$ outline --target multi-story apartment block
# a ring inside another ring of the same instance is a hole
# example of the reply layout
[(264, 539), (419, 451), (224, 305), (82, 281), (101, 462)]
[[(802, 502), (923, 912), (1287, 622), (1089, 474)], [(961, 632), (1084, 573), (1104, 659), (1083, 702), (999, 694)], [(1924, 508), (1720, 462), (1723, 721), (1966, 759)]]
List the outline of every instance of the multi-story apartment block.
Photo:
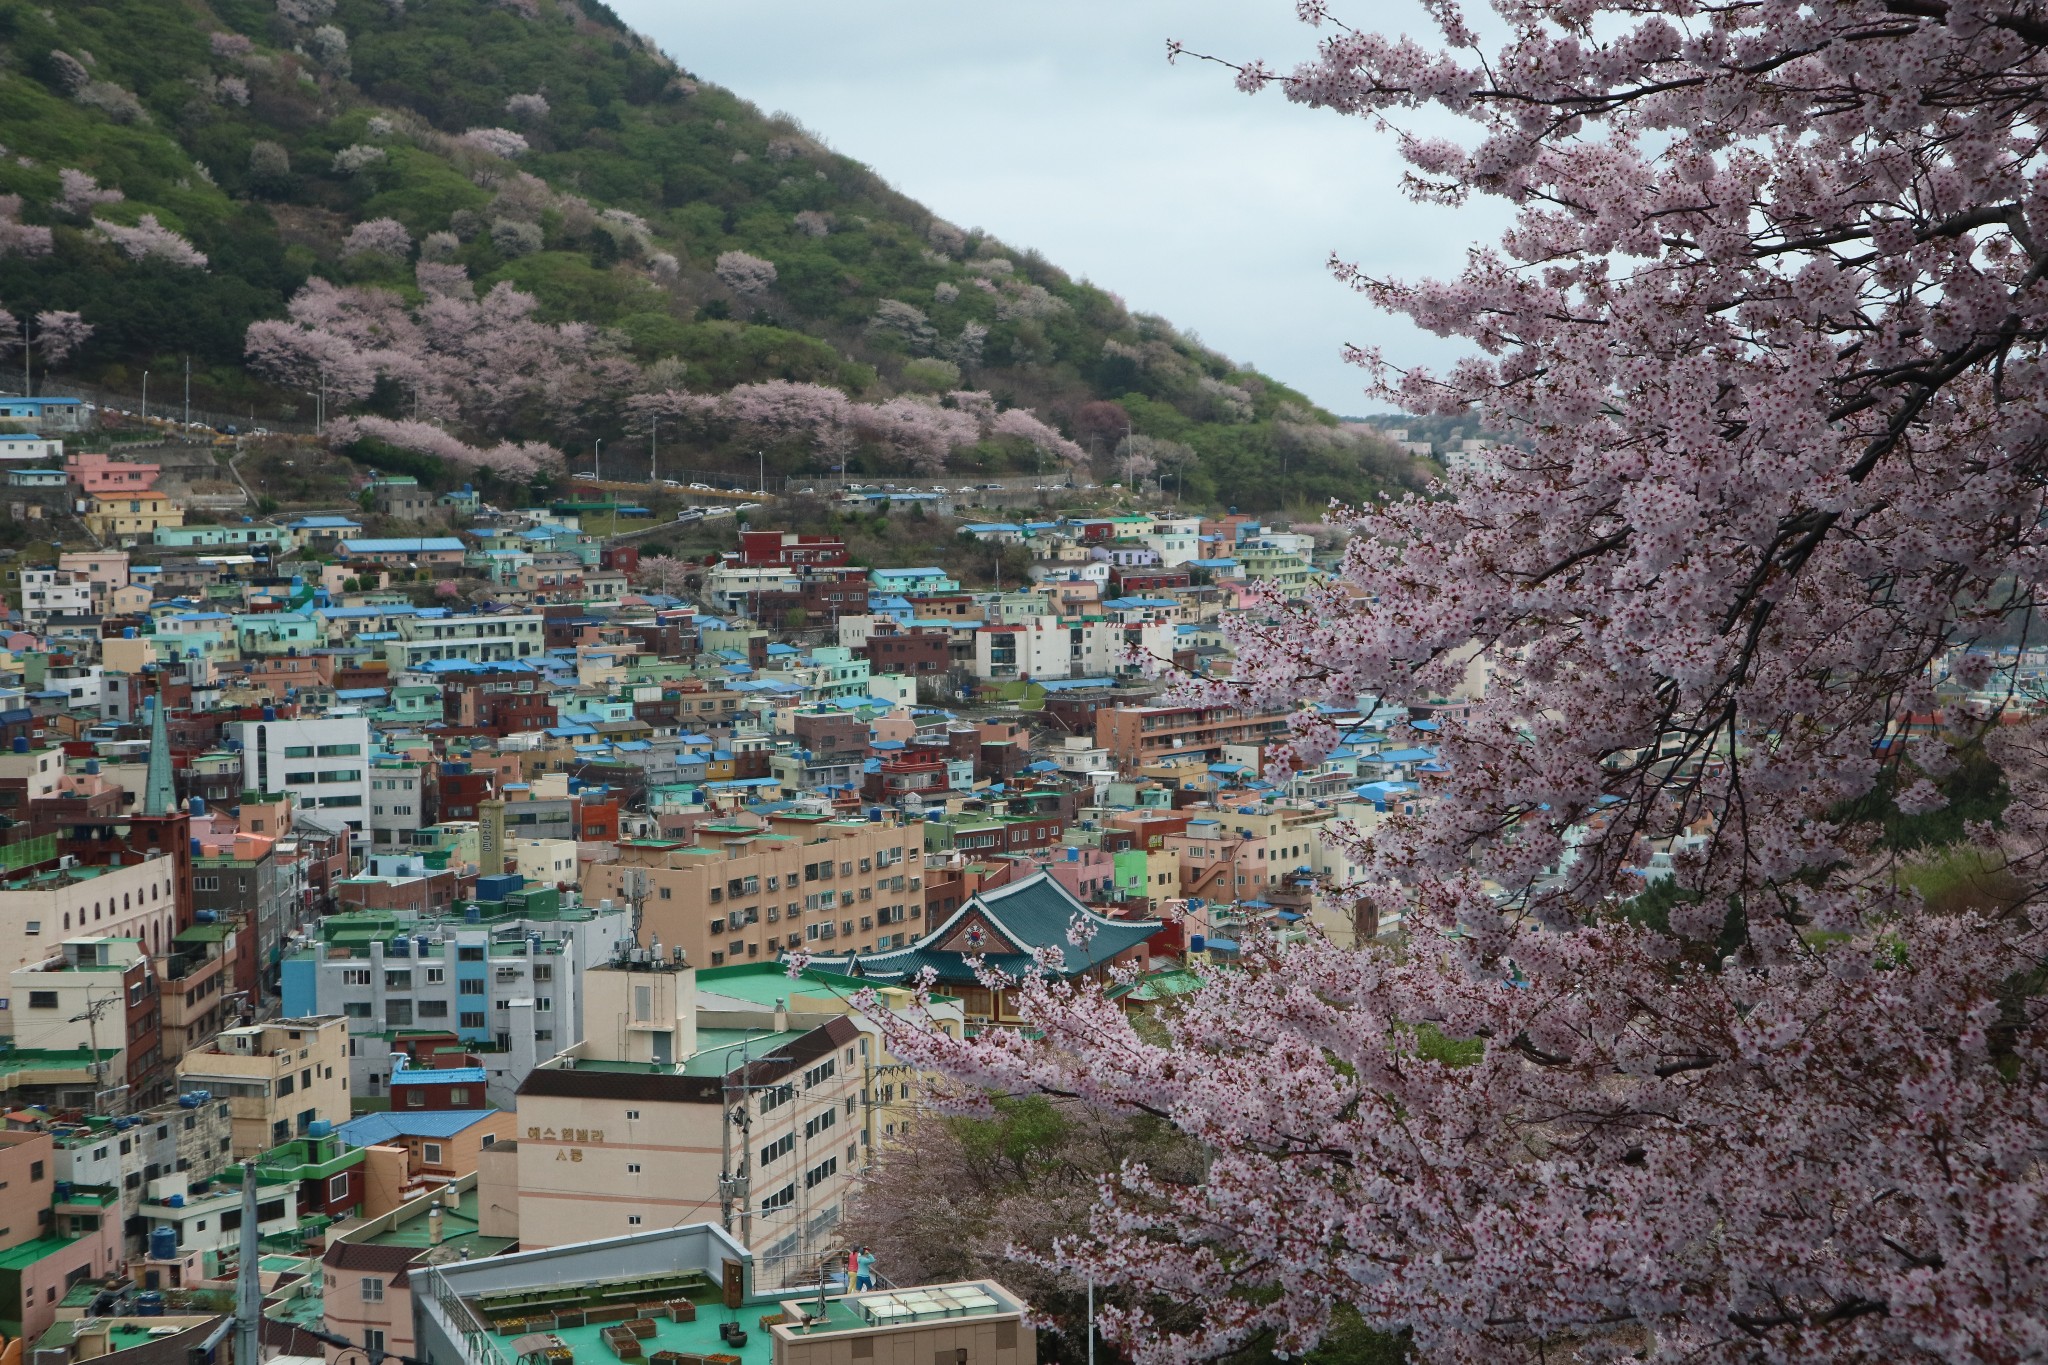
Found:
[(478, 920), (418, 916), (409, 912), (365, 911), (331, 915), (320, 923), (318, 943), (287, 958), (282, 967), (284, 1010), (289, 1014), (339, 1015), (347, 1021), (351, 1093), (381, 1098), (391, 1092), (394, 1044), (407, 1032), (451, 1033), (482, 1060), (488, 1103), (508, 1109), (519, 1084), (536, 1064), (581, 1040), (583, 983), (590, 964), (608, 960), (632, 932), (625, 904), (561, 908), (551, 888), (519, 895), (516, 906), (478, 905)]
[(0, 882), (0, 967), (18, 966), (47, 959), (62, 940), (81, 934), (135, 939), (153, 954), (165, 952), (177, 933), (176, 912), (175, 859), (160, 857), (141, 857), (118, 866), (61, 866), (51, 871), (19, 874)]
[(440, 660), (462, 660), (475, 663), (509, 661), (540, 654), (545, 650), (544, 617), (540, 614), (463, 615), (422, 612), (395, 621), (400, 638), (385, 643), (385, 656), (394, 675), (426, 662)]
[(1109, 708), (1095, 713), (1096, 744), (1109, 752), (1127, 772), (1155, 764), (1205, 764), (1221, 761), (1226, 746), (1275, 744), (1284, 737), (1288, 722), (1281, 714), (1249, 713), (1232, 707), (1147, 706)]
[(372, 851), (379, 852), (411, 846), (415, 832), (432, 822), (426, 814), (425, 760), (380, 755), (373, 762), (369, 778), (369, 823)]
[(644, 840), (621, 843), (619, 860), (586, 864), (583, 884), (585, 901), (607, 898), (639, 906), (643, 940), (685, 949), (692, 964), (715, 966), (773, 957), (787, 949), (831, 943), (835, 951), (869, 951), (916, 936), (922, 911), (922, 830), (917, 824), (839, 819), (804, 813), (779, 813), (762, 825), (720, 822), (697, 825), (693, 840)]
[(225, 1098), (230, 1106), (232, 1150), (236, 1157), (253, 1157), (296, 1136), (308, 1135), (314, 1122), (344, 1123), (350, 1114), (346, 1021), (337, 1015), (277, 1020), (223, 1031), (208, 1048), (187, 1053), (179, 1062), (178, 1081), (181, 1096), (204, 1091), (213, 1099)]
[(694, 968), (636, 949), (641, 960), (606, 964), (590, 971), (584, 1042), (529, 1074), (517, 1097), (519, 1237), (523, 1246), (544, 1247), (716, 1218), (744, 1245), (776, 1258), (825, 1249), (867, 1148), (859, 1102), (871, 1045), (851, 1019), (840, 1015), (808, 1028), (698, 1029)]
[(259, 720), (238, 722), (236, 728), (244, 753), (245, 781), (251, 789), (265, 792), (292, 791), (299, 810), (323, 812), (361, 832), (366, 824), (370, 743), (368, 719), (359, 714), (281, 720), (270, 707)]
[(227, 1098), (186, 1095), (179, 1100), (114, 1119), (89, 1119), (84, 1123), (53, 1128), (55, 1179), (72, 1184), (118, 1189), (124, 1218), (136, 1218), (151, 1184), (167, 1175), (180, 1175), (192, 1182), (211, 1180), (232, 1161), (232, 1119)]

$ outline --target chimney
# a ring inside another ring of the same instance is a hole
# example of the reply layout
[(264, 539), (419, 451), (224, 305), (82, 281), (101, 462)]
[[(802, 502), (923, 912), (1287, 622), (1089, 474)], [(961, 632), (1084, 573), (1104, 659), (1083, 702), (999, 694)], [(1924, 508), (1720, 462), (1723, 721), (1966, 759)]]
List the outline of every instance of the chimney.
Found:
[(443, 1237), (443, 1213), (439, 1202), (430, 1205), (428, 1213), (428, 1233), (430, 1246), (439, 1246)]

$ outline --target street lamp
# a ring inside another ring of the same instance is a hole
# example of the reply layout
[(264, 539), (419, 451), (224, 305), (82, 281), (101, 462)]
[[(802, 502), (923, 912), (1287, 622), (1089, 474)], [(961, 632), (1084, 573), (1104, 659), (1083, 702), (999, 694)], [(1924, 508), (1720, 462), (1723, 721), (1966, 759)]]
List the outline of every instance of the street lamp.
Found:
[(601, 452), (602, 438), (594, 438), (593, 473), (594, 478), (601, 479)]
[(141, 417), (146, 423), (150, 372), (146, 368), (143, 377), (141, 408)]

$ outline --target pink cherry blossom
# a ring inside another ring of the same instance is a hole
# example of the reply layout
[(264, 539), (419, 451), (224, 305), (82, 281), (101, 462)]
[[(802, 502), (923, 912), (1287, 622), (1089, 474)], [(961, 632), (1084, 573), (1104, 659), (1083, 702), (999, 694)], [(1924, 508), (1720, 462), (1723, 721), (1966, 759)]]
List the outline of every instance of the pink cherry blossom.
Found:
[(344, 259), (367, 254), (403, 260), (410, 254), (414, 241), (405, 227), (394, 219), (386, 217), (361, 222), (352, 229), (342, 246), (341, 253)]
[(23, 206), (20, 195), (0, 195), (0, 257), (15, 255), (34, 257), (50, 255), (54, 245), (53, 233), (49, 227), (23, 224), (18, 221)]
[(96, 218), (92, 222), (98, 234), (134, 261), (160, 261), (170, 265), (204, 270), (209, 259), (177, 232), (162, 225), (154, 214), (144, 213), (134, 227), (128, 227)]
[(70, 311), (43, 311), (36, 315), (35, 335), (45, 366), (58, 366), (88, 340), (96, 329), (78, 313)]
[(527, 139), (522, 135), (509, 129), (490, 127), (471, 128), (462, 135), (462, 141), (473, 149), (493, 156), (510, 159), (523, 155), (530, 148)]
[(96, 206), (123, 201), (125, 196), (121, 190), (109, 187), (103, 189), (91, 174), (75, 168), (64, 168), (59, 171), (60, 193), (50, 206), (58, 211), (75, 216), (88, 216)]
[(716, 259), (713, 273), (736, 294), (744, 298), (763, 297), (776, 281), (777, 273), (773, 262), (739, 251), (726, 251)]
[[(1543, 1360), (1691, 1362), (2022, 1362), (2048, 1337), (2048, 1004), (2035, 986), (2048, 829), (2048, 743), (2040, 720), (1991, 700), (1973, 717), (1938, 670), (1951, 651), (2029, 620), (2048, 556), (2039, 455), (2048, 405), (2048, 173), (2033, 152), (2048, 32), (2016, 2), (1700, 5), (1689, 0), (1499, 0), (1485, 24), (1432, 0), (1433, 42), (1346, 26), (1304, 0), (1318, 43), (1292, 72), (1237, 63), (1237, 81), (1390, 133), (1412, 198), (1446, 206), (1495, 195), (1514, 221), (1449, 280), (1404, 281), (1339, 261), (1336, 274), (1372, 304), (1470, 346), (1446, 371), (1406, 367), (1360, 347), (1375, 405), (1485, 424), (1513, 438), (1421, 494), (1333, 512), (1348, 537), (1336, 578), (1291, 602), (1269, 592), (1231, 621), (1237, 675), (1186, 695), (1291, 715), (1282, 774), (1358, 738), (1331, 717), (1375, 706), (1388, 743), (1434, 750), (1409, 811), (1324, 826), (1358, 881), (1336, 890), (1389, 930), (1388, 947), (1247, 934), (1239, 961), (1169, 1008), (1136, 1020), (1097, 981), (1026, 977), (1007, 996), (1023, 1025), (958, 1040), (875, 1011), (895, 1055), (981, 1093), (1045, 1092), (1171, 1124), (1210, 1154), (1194, 1185), (1130, 1165), (1104, 1184), (1093, 1223), (1047, 1257), (1073, 1281), (1117, 1286), (1103, 1326), (1140, 1365), (1312, 1347), (1345, 1304), (1437, 1365)], [(1883, 820), (1938, 808), (1947, 749), (1983, 741), (2013, 792), (1999, 825), (1963, 823), (1961, 852), (2012, 877), (1994, 904), (1931, 910), (1896, 868)], [(1653, 853), (1671, 864), (1662, 910), (1637, 901)], [(1955, 730), (1906, 743), (1906, 721), (1940, 705)], [(1145, 1310), (1162, 1301), (1200, 1311), (1164, 1321)]]

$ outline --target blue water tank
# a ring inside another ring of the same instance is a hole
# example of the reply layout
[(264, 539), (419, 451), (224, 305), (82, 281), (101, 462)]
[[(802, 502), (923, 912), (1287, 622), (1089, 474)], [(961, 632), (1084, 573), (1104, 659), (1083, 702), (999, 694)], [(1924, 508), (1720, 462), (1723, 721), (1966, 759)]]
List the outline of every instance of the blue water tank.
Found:
[(137, 630), (134, 626), (123, 627), (123, 639), (137, 639)]
[(331, 1121), (324, 1119), (315, 1119), (308, 1124), (307, 1135), (311, 1138), (318, 1139), (327, 1137), (332, 1134), (333, 1128)]
[(409, 939), (404, 936), (400, 936), (389, 943), (387, 950), (391, 956), (400, 957), (409, 957), (411, 945)]
[(195, 837), (190, 840), (190, 855), (195, 858), (201, 856), (202, 848), (201, 841)]
[(482, 914), (480, 905), (471, 903), (465, 907), (465, 922), (473, 924), (481, 923)]
[[(163, 1316), (165, 1309), (165, 1300), (162, 1292), (146, 1290), (137, 1294), (135, 1298), (135, 1315), (144, 1317)], [(174, 1230), (163, 1229), (172, 1236), (174, 1253), (176, 1234)]]
[(878, 823), (882, 821), (884, 812), (884, 808), (880, 806), (872, 806), (868, 808), (867, 817), (869, 821)]
[(1080, 860), (1080, 850), (1078, 847), (1070, 846), (1065, 849), (1066, 855), (1066, 861), (1072, 862), (1076, 862)]
[(189, 802), (189, 814), (195, 817), (203, 817), (206, 813), (206, 803), (203, 797), (193, 796)]
[(165, 1261), (177, 1259), (177, 1240), (175, 1228), (167, 1227), (159, 1227), (152, 1230), (149, 1237), (149, 1258), (153, 1260)]
[(277, 718), (276, 707), (267, 705), (262, 708), (261, 715), (263, 721), (268, 722), (274, 722)]
[(184, 1194), (171, 1194), (164, 1201), (167, 1206), (173, 1208), (182, 1208), (186, 1203)]
[(423, 958), (429, 956), (430, 940), (427, 935), (416, 935), (414, 940), (417, 956)]
[(217, 924), (219, 919), (217, 910), (202, 909), (195, 912), (195, 921), (200, 924)]
[(1206, 950), (1207, 942), (1205, 935), (1197, 933), (1190, 936), (1189, 943), (1190, 951), (1199, 953)]
[(67, 1202), (72, 1195), (73, 1187), (71, 1183), (66, 1181), (57, 1181), (54, 1187), (54, 1194), (57, 1202)]
[(196, 1093), (186, 1093), (178, 1096), (177, 1103), (180, 1108), (188, 1109), (196, 1109), (201, 1101)]
[(11, 751), (18, 754), (24, 754), (30, 752), (28, 736), (15, 736), (11, 743)]

